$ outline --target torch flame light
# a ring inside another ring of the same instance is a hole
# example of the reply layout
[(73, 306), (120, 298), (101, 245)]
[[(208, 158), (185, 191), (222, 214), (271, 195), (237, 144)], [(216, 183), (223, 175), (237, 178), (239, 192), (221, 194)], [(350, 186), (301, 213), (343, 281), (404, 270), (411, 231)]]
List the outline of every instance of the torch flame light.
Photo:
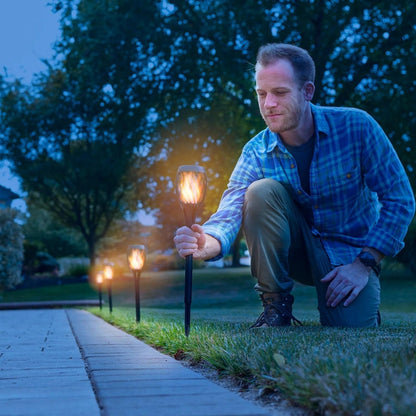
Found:
[(129, 265), (132, 270), (140, 270), (143, 268), (144, 262), (144, 250), (140, 248), (132, 248), (129, 253), (128, 258)]
[(179, 191), (179, 197), (181, 201), (185, 204), (200, 204), (204, 198), (205, 180), (204, 176), (199, 172), (181, 172), (179, 181), (178, 185)]
[(103, 271), (105, 278), (111, 280), (113, 277), (113, 270), (111, 265), (105, 265), (104, 267), (104, 271)]
[(102, 273), (98, 273), (96, 277), (96, 280), (97, 284), (102, 284), (103, 282), (103, 277)]

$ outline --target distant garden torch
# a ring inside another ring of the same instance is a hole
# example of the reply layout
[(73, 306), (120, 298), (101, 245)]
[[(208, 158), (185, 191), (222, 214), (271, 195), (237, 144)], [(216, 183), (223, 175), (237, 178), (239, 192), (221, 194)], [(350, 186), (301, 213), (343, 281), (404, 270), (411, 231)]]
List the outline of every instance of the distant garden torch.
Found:
[(102, 308), (102, 292), (103, 276), (101, 272), (99, 272), (96, 277), (96, 282), (98, 287), (99, 303), (100, 311)]
[[(205, 172), (202, 167), (195, 165), (183, 165), (178, 168), (176, 180), (176, 188), (179, 198), (180, 203), (183, 209), (186, 226), (191, 227), (195, 222), (197, 210), (204, 200), (207, 184), (207, 180)], [(185, 271), (185, 293), (184, 297), (185, 307), (185, 333), (188, 337), (190, 328), (190, 316), (192, 297), (192, 279), (193, 259), (193, 255), (186, 256)]]
[(127, 257), (129, 266), (133, 273), (135, 284), (135, 293), (136, 315), (136, 322), (140, 322), (140, 275), (144, 264), (145, 258), (145, 247), (142, 245), (130, 245), (128, 249)]
[(113, 270), (113, 266), (111, 263), (107, 263), (106, 265), (105, 263), (103, 274), (104, 272), (104, 277), (106, 278), (107, 282), (108, 293), (109, 309), (110, 313), (112, 313), (113, 306), (112, 303), (112, 288)]

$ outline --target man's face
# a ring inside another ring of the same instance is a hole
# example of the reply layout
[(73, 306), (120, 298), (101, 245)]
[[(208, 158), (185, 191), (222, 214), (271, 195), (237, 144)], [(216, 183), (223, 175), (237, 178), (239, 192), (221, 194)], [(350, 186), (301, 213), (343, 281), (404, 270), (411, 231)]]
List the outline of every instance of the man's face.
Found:
[(295, 76), (292, 66), (288, 60), (279, 60), (274, 63), (264, 67), (258, 65), (256, 73), (256, 90), (261, 114), (264, 120), (271, 131), (281, 134), (291, 130), (294, 130), (300, 126), (307, 102), (302, 88), (300, 88)]

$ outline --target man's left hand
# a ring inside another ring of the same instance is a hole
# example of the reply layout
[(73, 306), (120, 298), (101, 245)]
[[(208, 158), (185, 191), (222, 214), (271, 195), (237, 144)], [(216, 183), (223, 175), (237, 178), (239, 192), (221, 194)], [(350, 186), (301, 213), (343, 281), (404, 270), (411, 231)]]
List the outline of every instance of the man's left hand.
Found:
[(349, 306), (356, 298), (362, 290), (367, 284), (371, 271), (359, 261), (357, 260), (352, 263), (336, 267), (324, 277), (321, 281), (329, 284), (326, 294), (327, 306), (330, 307), (335, 307), (344, 300), (343, 306)]

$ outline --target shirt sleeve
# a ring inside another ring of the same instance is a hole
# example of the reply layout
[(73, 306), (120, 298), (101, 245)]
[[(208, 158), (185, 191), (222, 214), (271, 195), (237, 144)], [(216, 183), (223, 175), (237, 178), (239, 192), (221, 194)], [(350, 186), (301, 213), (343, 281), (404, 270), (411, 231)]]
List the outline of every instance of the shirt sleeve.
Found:
[(368, 233), (365, 245), (374, 248), (388, 256), (395, 256), (404, 246), (403, 241), (415, 212), (415, 201), (412, 189), (404, 168), (399, 159), (392, 145), (382, 129), (373, 118), (366, 114), (367, 121), (363, 126), (362, 138), (363, 142), (361, 157), (365, 182), (370, 190), (377, 193), (380, 204), (380, 214), (378, 220)]
[(227, 254), (238, 233), (242, 223), (244, 199), (246, 191), (249, 185), (262, 177), (260, 163), (257, 157), (253, 144), (249, 142), (244, 148), (231, 176), (226, 190), (223, 195), (218, 209), (203, 226), (204, 232), (216, 238), (221, 244), (221, 254), (209, 260), (216, 260)]

